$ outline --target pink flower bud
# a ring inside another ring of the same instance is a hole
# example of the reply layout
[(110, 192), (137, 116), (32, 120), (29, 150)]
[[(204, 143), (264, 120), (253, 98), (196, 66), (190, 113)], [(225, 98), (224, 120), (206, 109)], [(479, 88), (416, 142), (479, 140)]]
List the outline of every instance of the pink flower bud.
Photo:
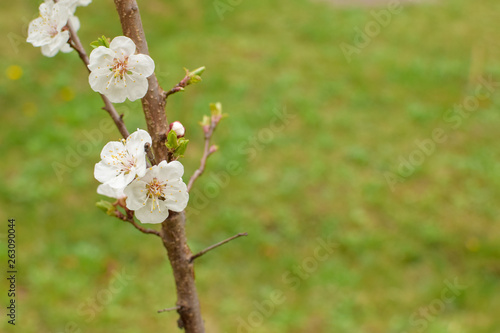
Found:
[(217, 150), (218, 152), (219, 147), (216, 145), (212, 145), (209, 149), (209, 153), (212, 154), (216, 152)]
[(169, 130), (174, 130), (177, 135), (177, 138), (184, 137), (185, 133), (185, 129), (183, 125), (178, 121), (175, 121), (169, 124)]

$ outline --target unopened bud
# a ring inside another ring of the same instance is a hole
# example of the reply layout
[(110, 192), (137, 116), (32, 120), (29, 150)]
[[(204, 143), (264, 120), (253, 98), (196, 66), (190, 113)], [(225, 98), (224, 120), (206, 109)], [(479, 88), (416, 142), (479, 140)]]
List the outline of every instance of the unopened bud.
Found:
[(169, 130), (173, 130), (177, 134), (177, 138), (184, 137), (185, 133), (185, 129), (183, 125), (179, 121), (175, 121), (169, 124)]
[(204, 133), (208, 133), (209, 130), (211, 125), (211, 118), (209, 116), (205, 115), (204, 114), (203, 119), (199, 124), (202, 126)]
[(209, 149), (209, 153), (212, 154), (219, 150), (219, 146), (215, 145), (212, 145)]
[(222, 106), (220, 102), (216, 102), (218, 103), (210, 103), (210, 108), (212, 116), (222, 116)]
[(193, 84), (201, 81), (201, 75), (204, 71), (205, 69), (204, 65), (203, 67), (198, 68), (190, 72), (186, 71), (189, 78), (188, 84)]

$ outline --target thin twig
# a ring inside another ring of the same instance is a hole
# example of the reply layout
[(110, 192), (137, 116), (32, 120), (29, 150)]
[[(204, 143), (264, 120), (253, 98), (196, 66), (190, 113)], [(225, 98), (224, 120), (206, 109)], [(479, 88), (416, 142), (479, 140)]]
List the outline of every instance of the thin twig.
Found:
[(153, 234), (157, 236), (161, 237), (161, 236), (160, 232), (155, 230), (151, 229), (144, 228), (140, 226), (132, 219), (133, 220), (127, 220), (127, 222), (129, 222), (137, 229), (143, 233), (148, 234)]
[[(111, 102), (107, 97), (100, 93), (100, 95), (105, 105), (103, 109), (108, 112), (124, 139), (130, 135), (124, 123), (122, 117), (118, 113)], [(90, 73), (90, 69), (88, 67), (89, 63), (89, 59), (82, 44), (81, 43), (78, 36), (76, 32), (68, 20), (67, 26), (70, 33), (70, 38), (69, 43), (72, 48), (75, 49), (79, 56), (86, 66), (87, 69)]]
[(234, 239), (238, 238), (242, 236), (248, 236), (248, 233), (246, 232), (242, 233), (240, 233), (227, 239), (213, 245), (207, 248), (192, 256), (191, 257), (189, 261), (191, 264), (196, 258), (200, 257), (206, 253), (220, 246), (229, 242)]
[(181, 307), (179, 306), (175, 306), (173, 307), (167, 308), (160, 310), (157, 311), (157, 313), (167, 312), (177, 310)]
[(190, 78), (188, 74), (186, 74), (186, 76), (178, 83), (171, 89), (167, 91), (165, 91), (164, 90), (163, 95), (166, 100), (170, 94), (171, 95), (180, 91), (183, 91), (184, 88), (189, 85), (189, 82)]
[(143, 233), (148, 234), (153, 234), (157, 236), (162, 237), (161, 236), (160, 232), (152, 229), (143, 228), (136, 223), (133, 217), (132, 212), (127, 210), (127, 215), (125, 215), (119, 211), (115, 211), (115, 216), (123, 221), (131, 223), (134, 227)]
[(190, 178), (187, 187), (187, 189), (188, 193), (191, 189), (196, 179), (202, 175), (205, 169), (206, 163), (207, 160), (210, 155), (214, 153), (214, 151), (211, 151), (210, 146), (210, 141), (215, 129), (217, 125), (216, 121), (212, 120), (211, 123), (210, 127), (208, 129), (205, 133), (205, 139), (204, 150), (203, 155), (200, 162), (200, 166), (193, 174)]

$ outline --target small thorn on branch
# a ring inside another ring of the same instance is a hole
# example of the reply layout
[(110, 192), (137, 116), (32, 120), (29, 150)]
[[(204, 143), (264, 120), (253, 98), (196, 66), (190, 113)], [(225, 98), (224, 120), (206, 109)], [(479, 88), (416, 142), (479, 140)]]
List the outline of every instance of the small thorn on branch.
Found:
[(206, 253), (210, 251), (235, 239), (244, 236), (248, 236), (248, 233), (246, 232), (242, 233), (240, 233), (227, 239), (213, 245), (207, 248), (192, 256), (191, 257), (189, 261), (191, 264), (196, 258), (200, 257)]
[(176, 306), (172, 307), (163, 309), (157, 311), (157, 313), (167, 312), (174, 311), (180, 309), (180, 306)]

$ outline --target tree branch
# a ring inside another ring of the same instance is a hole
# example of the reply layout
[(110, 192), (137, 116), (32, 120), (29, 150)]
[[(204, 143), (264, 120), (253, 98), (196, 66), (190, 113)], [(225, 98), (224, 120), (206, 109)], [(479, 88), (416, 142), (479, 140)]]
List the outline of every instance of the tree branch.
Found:
[(180, 309), (179, 308), (179, 306), (175, 306), (173, 307), (167, 308), (160, 310), (156, 311), (159, 313), (172, 311)]
[[(191, 84), (191, 78), (190, 73), (186, 68), (186, 76), (170, 90), (163, 93), (163, 96), (166, 100), (167, 99), (169, 95), (179, 92), (184, 90), (184, 88)], [(204, 67), (202, 67), (203, 69), (204, 71)]]
[(192, 263), (189, 261), (192, 255), (187, 243), (185, 235), (185, 216), (184, 212), (178, 213), (170, 211), (169, 218), (162, 223), (162, 240), (168, 254), (169, 260), (171, 264), (176, 285), (178, 312), (180, 316), (178, 323), (179, 328), (184, 328), (187, 333), (204, 333), (205, 331), (195, 284), (194, 279), (194, 271)]
[[(103, 109), (108, 112), (124, 139), (130, 135), (124, 123), (122, 117), (118, 113), (108, 98), (102, 94), (100, 95), (105, 105)], [(70, 22), (68, 22), (67, 26), (70, 33), (70, 38), (69, 43), (72, 48), (75, 49), (79, 56), (86, 66), (87, 70), (90, 72), (89, 67), (88, 69), (89, 59), (82, 45), (76, 32), (73, 28)]]
[(138, 225), (135, 221), (132, 214), (127, 211), (127, 215), (126, 216), (122, 213), (119, 211), (115, 211), (116, 217), (126, 222), (127, 222), (131, 223), (134, 227), (143, 233), (148, 234), (153, 234), (157, 236), (161, 237), (161, 233), (158, 231), (151, 229), (144, 228)]
[[(152, 136), (152, 145), (155, 156), (158, 163), (164, 160), (168, 161), (168, 151), (165, 145), (168, 131), (168, 121), (164, 110), (166, 103), (163, 90), (159, 85), (155, 74), (153, 73), (148, 79), (148, 91), (145, 96), (141, 99), (149, 134)], [(132, 39), (136, 45), (138, 53), (149, 55), (148, 47), (137, 2), (134, 0), (114, 0), (117, 11), (120, 17), (121, 24), (124, 35)]]
[[(185, 213), (170, 212), (169, 216), (162, 224), (161, 238), (166, 249), (175, 280), (177, 295), (177, 311), (180, 316), (178, 323), (179, 328), (184, 328), (186, 333), (204, 333), (205, 331), (196, 288), (194, 280), (194, 271), (193, 266), (189, 261), (192, 254), (188, 247), (185, 232)], [(148, 79), (148, 91), (141, 101), (146, 120), (148, 131), (152, 138), (152, 146), (156, 162), (168, 161), (169, 155), (168, 150), (165, 144), (169, 127), (165, 111), (166, 102), (163, 91), (159, 85), (156, 77), (154, 73)], [(136, 45), (139, 53), (149, 55), (148, 47), (143, 28), (138, 6), (136, 0), (114, 0), (117, 11), (119, 15), (124, 35), (132, 39)]]
[(189, 181), (187, 187), (187, 191), (189, 192), (197, 178), (199, 178), (203, 173), (205, 169), (207, 158), (217, 150), (211, 149), (210, 142), (213, 134), (218, 123), (212, 118), (211, 123), (208, 129), (204, 129), (205, 135), (204, 151), (201, 159), (199, 168), (194, 172)]
[(203, 255), (208, 252), (237, 238), (244, 236), (248, 236), (248, 233), (246, 232), (242, 233), (240, 233), (227, 239), (213, 245), (207, 248), (192, 256), (191, 257), (189, 261), (191, 263), (197, 258), (201, 257)]

